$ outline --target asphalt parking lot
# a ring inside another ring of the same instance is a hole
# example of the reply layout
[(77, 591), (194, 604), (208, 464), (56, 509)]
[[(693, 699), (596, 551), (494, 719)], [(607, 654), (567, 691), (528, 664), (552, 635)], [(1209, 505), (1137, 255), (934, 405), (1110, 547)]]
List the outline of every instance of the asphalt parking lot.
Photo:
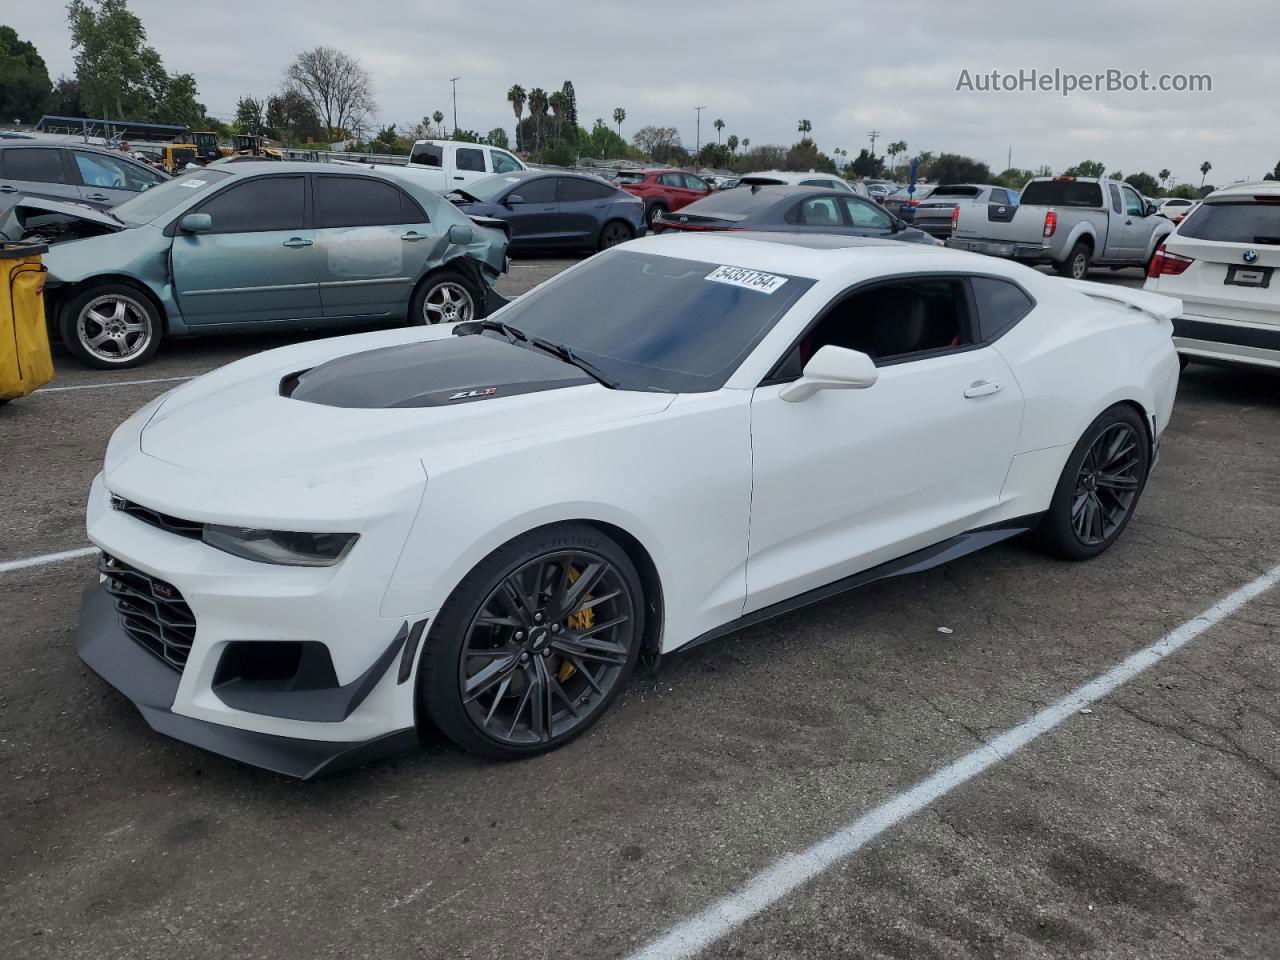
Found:
[[(1280, 376), (1191, 365), (1157, 467), (1132, 524), (1114, 549), (1087, 565), (1048, 560), (1017, 540), (930, 572), (873, 586), (664, 660), (659, 674), (635, 678), (608, 716), (585, 738), (553, 754), (512, 765), (478, 760), (439, 740), (410, 755), (329, 780), (299, 785), (154, 735), (125, 699), (81, 666), (73, 648), (79, 593), (96, 575), (88, 557), (0, 572), (0, 956), (20, 958), (626, 958), (779, 861), (819, 841), (1201, 614), (1210, 604), (1280, 565)], [(1262, 593), (1126, 684), (890, 829), (799, 889), (768, 903), (697, 955), (715, 958), (1277, 958), (1280, 950), (1280, 586)], [(84, 547), (83, 498), (114, 426), (173, 382), (288, 339), (222, 339), (169, 345), (143, 370), (101, 374), (61, 356), (53, 385), (0, 411), (0, 478), (7, 504), (0, 521), (0, 564)], [(502, 291), (518, 294), (570, 261), (518, 260)], [(1092, 279), (1138, 285), (1138, 271), (1096, 272)]]

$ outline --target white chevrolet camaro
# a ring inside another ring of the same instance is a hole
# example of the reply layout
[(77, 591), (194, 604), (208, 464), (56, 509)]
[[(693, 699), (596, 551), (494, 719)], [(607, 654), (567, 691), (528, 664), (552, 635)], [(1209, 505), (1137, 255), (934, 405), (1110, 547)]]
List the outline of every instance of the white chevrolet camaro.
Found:
[(1086, 559), (1110, 547), (1133, 515), (1173, 406), (1179, 371), (1170, 331), (1179, 301), (1142, 291), (1063, 280), (1014, 264), (942, 248), (854, 238), (743, 233), (644, 238), (581, 262), (482, 322), (387, 331), (300, 344), (242, 359), (155, 399), (117, 429), (88, 499), (87, 531), (102, 551), (99, 582), (85, 593), (78, 644), (84, 661), (134, 702), (157, 731), (245, 762), (303, 778), (407, 746), (429, 720), (464, 747), (496, 758), (533, 755), (572, 740), (605, 712), (636, 664), (871, 581), (928, 568), (1026, 531), (1062, 557)]

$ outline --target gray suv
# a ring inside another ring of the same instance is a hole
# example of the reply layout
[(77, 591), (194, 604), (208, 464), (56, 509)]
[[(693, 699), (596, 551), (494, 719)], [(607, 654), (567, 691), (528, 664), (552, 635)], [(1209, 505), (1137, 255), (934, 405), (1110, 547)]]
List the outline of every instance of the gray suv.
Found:
[(20, 197), (83, 203), (98, 209), (107, 209), (169, 179), (167, 175), (120, 152), (76, 142), (23, 141), (0, 141), (0, 215), (5, 214)]

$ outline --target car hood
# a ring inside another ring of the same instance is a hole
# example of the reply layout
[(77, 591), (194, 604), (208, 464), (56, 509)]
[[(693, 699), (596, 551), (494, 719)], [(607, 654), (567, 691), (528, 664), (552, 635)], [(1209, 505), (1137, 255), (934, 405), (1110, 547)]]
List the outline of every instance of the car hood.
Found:
[(389, 463), (420, 460), (428, 473), (513, 448), (535, 448), (549, 438), (589, 434), (617, 421), (660, 413), (670, 405), (674, 395), (607, 389), (559, 358), (488, 335), (453, 336), (449, 326), (380, 332), (287, 347), (233, 363), (172, 391), (143, 427), (139, 442), (142, 453), (197, 473), (251, 479), (291, 478), (323, 483), (323, 478)]
[(27, 222), (35, 217), (55, 215), (67, 222), (79, 222), (114, 233), (124, 230), (126, 226), (106, 213), (82, 204), (30, 198), (22, 198), (11, 208), (0, 225), (0, 230), (8, 239), (18, 240), (25, 234)]

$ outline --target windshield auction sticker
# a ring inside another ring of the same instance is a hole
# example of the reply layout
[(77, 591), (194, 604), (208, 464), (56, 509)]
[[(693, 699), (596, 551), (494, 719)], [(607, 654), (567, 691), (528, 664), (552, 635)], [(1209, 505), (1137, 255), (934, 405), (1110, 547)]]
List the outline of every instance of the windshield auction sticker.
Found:
[(722, 265), (718, 267), (704, 279), (734, 285), (770, 295), (785, 284), (787, 278), (738, 267)]

